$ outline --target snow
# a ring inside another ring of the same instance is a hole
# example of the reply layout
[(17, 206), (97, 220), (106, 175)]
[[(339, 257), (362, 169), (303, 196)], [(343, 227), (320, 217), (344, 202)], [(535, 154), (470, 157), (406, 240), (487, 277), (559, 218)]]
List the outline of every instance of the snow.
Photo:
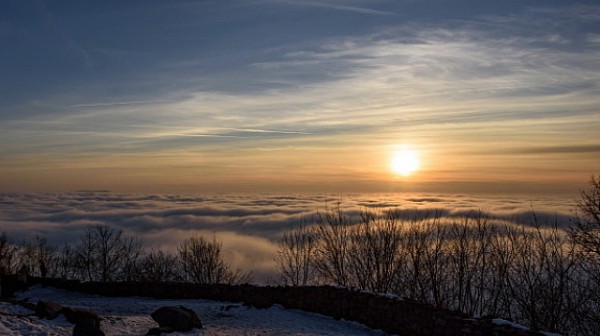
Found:
[[(494, 319), (493, 318), (492, 323), (496, 325), (508, 325), (514, 328), (520, 329), (523, 330), (530, 330), (528, 327), (509, 321), (502, 319)], [(541, 331), (539, 333), (545, 336), (561, 336), (560, 334), (548, 332)]]
[(388, 294), (380, 294), (380, 296), (390, 299), (399, 299), (399, 296), (394, 294), (386, 293)]
[(529, 328), (525, 326), (509, 321), (502, 319), (493, 319), (492, 322), (493, 324), (500, 325), (509, 325), (515, 328), (523, 330), (529, 330)]
[[(161, 300), (137, 297), (113, 298), (85, 294), (37, 286), (18, 294), (18, 299), (26, 299), (33, 304), (40, 300), (51, 300), (66, 306), (94, 311), (102, 318), (101, 329), (108, 335), (144, 335), (149, 328), (158, 326), (149, 316), (153, 311), (162, 306), (182, 305), (192, 309), (197, 313), (204, 325), (204, 329), (197, 329), (184, 333), (173, 333), (168, 335), (213, 335), (217, 336), (236, 335), (351, 335), (386, 335), (381, 330), (373, 330), (356, 322), (339, 321), (329, 317), (295, 310), (289, 310), (277, 305), (267, 309), (248, 308), (239, 303), (222, 302), (207, 300)], [(70, 335), (74, 326), (62, 316), (50, 321), (35, 317), (31, 311), (20, 306), (0, 301), (0, 335)], [(18, 315), (14, 316), (5, 315), (6, 313)]]

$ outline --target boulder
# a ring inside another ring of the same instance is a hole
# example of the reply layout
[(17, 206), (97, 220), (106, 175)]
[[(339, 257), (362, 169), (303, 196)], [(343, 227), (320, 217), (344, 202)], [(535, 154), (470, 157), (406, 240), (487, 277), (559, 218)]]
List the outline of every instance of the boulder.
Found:
[(86, 324), (92, 324), (98, 328), (99, 328), (101, 319), (97, 314), (91, 311), (86, 310), (67, 307), (63, 307), (61, 312), (66, 318), (69, 322), (77, 325), (83, 322)]
[(159, 324), (160, 328), (170, 328), (174, 331), (188, 331), (194, 328), (202, 328), (202, 324), (196, 313), (191, 309), (181, 306), (166, 306), (158, 309), (151, 314), (151, 317)]
[(105, 336), (105, 333), (100, 329), (98, 321), (94, 319), (81, 319), (74, 327), (72, 335), (75, 336)]
[(176, 331), (172, 328), (168, 327), (156, 327), (148, 330), (148, 332), (144, 335), (149, 336), (155, 336), (160, 335), (163, 333), (171, 333)]
[(35, 314), (40, 318), (45, 318), (49, 320), (55, 319), (61, 312), (63, 308), (60, 304), (52, 301), (39, 300), (35, 308)]
[[(15, 275), (7, 275), (2, 277), (1, 281), (0, 292), (0, 296), (3, 298), (14, 298), (16, 292), (24, 290), (28, 288), (27, 281), (26, 283), (27, 278), (26, 275), (21, 276)], [(23, 281), (23, 276), (25, 277), (25, 281)]]
[(253, 307), (259, 309), (265, 309), (269, 308), (273, 306), (273, 302), (267, 298), (265, 298), (258, 296), (254, 296), (249, 298), (245, 301), (243, 305), (249, 307)]

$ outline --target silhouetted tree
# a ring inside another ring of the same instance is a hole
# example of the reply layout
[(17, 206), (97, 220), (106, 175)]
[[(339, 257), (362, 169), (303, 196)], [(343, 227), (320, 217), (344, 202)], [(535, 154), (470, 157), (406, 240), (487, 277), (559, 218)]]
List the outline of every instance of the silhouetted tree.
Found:
[(403, 264), (405, 255), (401, 251), (403, 237), (398, 216), (394, 211), (388, 211), (377, 213), (363, 211), (361, 215), (361, 222), (353, 226), (350, 233), (352, 243), (348, 252), (351, 277), (359, 288), (366, 289), (381, 293), (389, 293), (392, 289), (396, 275)]
[(349, 219), (339, 207), (335, 210), (328, 211), (324, 214), (318, 214), (316, 227), (319, 239), (319, 244), (316, 253), (315, 266), (318, 273), (321, 278), (330, 283), (344, 286), (348, 286), (352, 283), (349, 278), (348, 252), (350, 244), (350, 236)]
[(303, 219), (300, 224), (296, 226), (291, 230), (284, 233), (279, 243), (279, 250), (276, 258), (281, 278), (285, 284), (294, 286), (311, 284), (315, 282), (315, 262), (318, 237), (314, 228), (307, 226)]
[(122, 259), (121, 264), (121, 270), (119, 280), (132, 281), (138, 280), (140, 275), (140, 261), (144, 253), (142, 240), (137, 236), (129, 234), (122, 235), (121, 250)]
[(105, 225), (94, 225), (87, 227), (76, 248), (76, 258), (75, 267), (79, 269), (84, 278), (90, 281), (96, 280), (101, 281), (126, 280), (131, 280), (136, 266), (136, 263), (142, 251), (142, 243), (138, 238), (126, 234), (121, 230), (115, 229)]
[[(457, 217), (443, 217), (438, 213), (402, 218), (400, 212), (390, 211), (381, 213), (363, 212), (358, 224), (351, 224), (353, 220), (338, 208), (318, 217), (313, 230), (308, 226), (296, 228), (284, 235), (280, 243), (280, 259), (287, 262), (279, 269), (286, 283), (294, 285), (302, 284), (302, 275), (312, 261), (322, 281), (332, 284), (356, 287), (379, 292), (392, 292), (400, 296), (473, 315), (492, 315), (511, 319), (541, 330), (580, 335), (595, 335), (600, 326), (600, 301), (597, 296), (600, 288), (586, 270), (591, 269), (573, 239), (556, 223), (540, 223), (534, 212), (527, 225), (497, 219), (491, 220), (479, 212)], [(303, 258), (302, 254), (309, 255), (314, 248), (314, 258)]]
[(489, 293), (486, 288), (490, 279), (490, 268), (489, 261), (492, 237), (496, 234), (494, 226), (490, 225), (487, 218), (480, 211), (468, 214), (463, 218), (449, 225), (449, 230), (446, 247), (448, 255), (448, 272), (447, 277), (449, 296), (452, 300), (448, 304), (454, 309), (462, 311), (471, 315), (482, 315), (489, 308)]
[(581, 192), (581, 197), (577, 204), (579, 211), (570, 229), (571, 238), (577, 244), (583, 257), (582, 267), (586, 273), (586, 277), (581, 279), (582, 285), (589, 290), (590, 299), (587, 303), (580, 311), (580, 315), (583, 319), (580, 324), (587, 329), (581, 331), (582, 334), (595, 334), (600, 328), (600, 175), (598, 176), (592, 176), (590, 180), (590, 189)]
[(190, 281), (199, 284), (239, 283), (249, 281), (251, 274), (238, 271), (231, 271), (230, 266), (224, 260), (222, 254), (222, 246), (214, 237), (212, 241), (207, 241), (204, 237), (198, 236), (193, 236), (181, 243), (178, 248), (178, 258), (184, 280)]
[(81, 274), (80, 272), (82, 268), (78, 266), (78, 258), (77, 253), (70, 244), (66, 243), (61, 249), (57, 251), (57, 254), (54, 263), (53, 267), (54, 271), (54, 276), (63, 279), (81, 279)]
[(56, 248), (48, 243), (47, 237), (37, 235), (35, 239), (33, 246), (34, 261), (31, 266), (31, 269), (36, 271), (32, 274), (38, 275), (44, 278), (48, 275), (49, 271), (53, 275), (55, 271), (52, 266), (54, 265), (56, 256)]
[(7, 234), (4, 231), (0, 236), (0, 275), (7, 274), (13, 274), (17, 271), (18, 256), (17, 258), (18, 247), (11, 242)]
[(577, 205), (580, 212), (571, 228), (571, 233), (574, 241), (580, 246), (590, 259), (596, 260), (600, 260), (600, 176), (596, 177), (592, 175), (590, 182), (591, 190), (581, 192), (581, 198), (578, 202)]
[(158, 250), (152, 250), (144, 256), (140, 262), (139, 271), (140, 269), (139, 275), (141, 280), (155, 282), (166, 282), (178, 280), (177, 263), (177, 257), (168, 253)]

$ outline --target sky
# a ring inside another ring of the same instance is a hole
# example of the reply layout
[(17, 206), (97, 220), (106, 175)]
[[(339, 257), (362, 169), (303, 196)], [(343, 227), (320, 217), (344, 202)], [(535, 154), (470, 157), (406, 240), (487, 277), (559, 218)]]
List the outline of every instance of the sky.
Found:
[[(158, 1), (36, 1), (9, 0), (0, 2), (0, 192), (59, 192), (85, 190), (152, 193), (249, 192), (396, 192), (577, 193), (600, 168), (600, 5), (595, 1), (338, 0)], [(417, 154), (420, 168), (405, 177), (393, 171), (391, 161), (405, 149)]]

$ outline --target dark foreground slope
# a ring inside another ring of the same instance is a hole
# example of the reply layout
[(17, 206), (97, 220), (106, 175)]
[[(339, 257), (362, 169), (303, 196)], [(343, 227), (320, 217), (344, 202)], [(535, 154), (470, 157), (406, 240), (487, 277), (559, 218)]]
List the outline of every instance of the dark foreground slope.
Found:
[[(76, 291), (107, 296), (141, 296), (162, 299), (207, 299), (219, 301), (240, 302), (259, 308), (265, 308), (277, 304), (290, 309), (298, 309), (330, 316), (335, 318), (360, 322), (372, 328), (379, 329), (391, 334), (423, 336), (428, 335), (438, 336), (471, 335), (475, 336), (492, 335), (497, 336), (510, 335), (523, 336), (544, 335), (542, 333), (525, 329), (497, 319), (487, 318), (476, 319), (460, 313), (436, 308), (432, 306), (412, 301), (342, 288), (326, 286), (296, 287), (279, 287), (244, 285), (199, 285), (175, 283), (143, 283), (113, 282), (109, 283), (69, 281), (54, 279), (44, 279), (44, 285)], [(34, 278), (29, 280), (29, 285), (39, 284), (43, 280)]]

